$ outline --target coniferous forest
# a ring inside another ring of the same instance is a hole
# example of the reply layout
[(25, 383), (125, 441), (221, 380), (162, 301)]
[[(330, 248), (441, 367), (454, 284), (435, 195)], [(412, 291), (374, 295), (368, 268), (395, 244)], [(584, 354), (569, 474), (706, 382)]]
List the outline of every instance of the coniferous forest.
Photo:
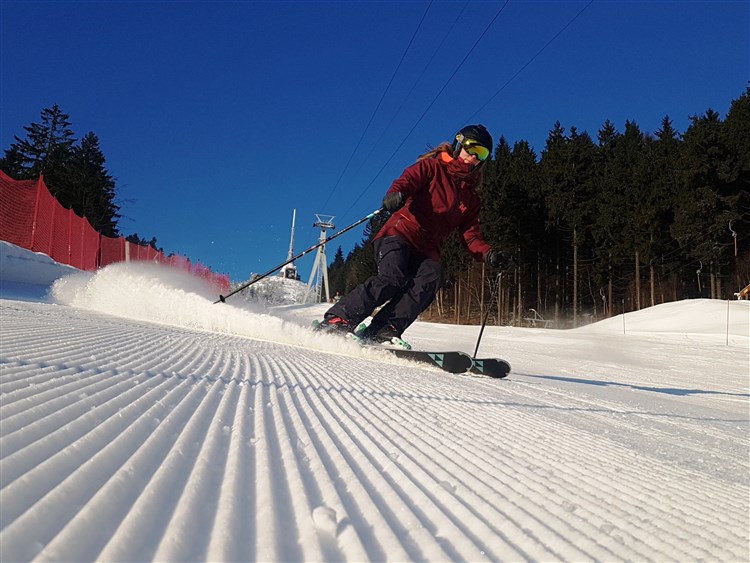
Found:
[[(456, 236), (443, 251), (445, 283), (422, 319), (461, 323), (479, 323), (487, 314), (490, 324), (541, 326), (571, 327), (665, 302), (696, 297), (730, 299), (750, 282), (750, 88), (733, 101), (725, 118), (712, 110), (691, 117), (687, 131), (677, 132), (667, 116), (655, 132), (644, 132), (635, 121), (626, 121), (622, 130), (607, 120), (593, 138), (589, 133), (555, 122), (539, 155), (523, 140), (512, 143), (501, 137), (485, 170), (481, 186), (483, 234), (488, 242), (513, 254), (514, 266), (501, 274), (469, 258)], [(385, 218), (376, 216), (365, 231), (364, 240), (345, 257), (340, 247), (329, 269), (331, 292), (345, 293), (375, 272), (370, 241)]]

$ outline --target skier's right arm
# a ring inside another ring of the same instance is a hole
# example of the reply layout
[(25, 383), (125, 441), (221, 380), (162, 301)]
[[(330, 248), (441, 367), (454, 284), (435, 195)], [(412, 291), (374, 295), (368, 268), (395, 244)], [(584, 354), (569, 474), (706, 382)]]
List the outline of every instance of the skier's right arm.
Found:
[(383, 199), (382, 204), (384, 208), (388, 211), (392, 212), (397, 210), (404, 206), (406, 200), (406, 196), (402, 192), (394, 190), (393, 191), (389, 190)]
[[(390, 211), (397, 209), (403, 206), (407, 198), (413, 195), (421, 189), (425, 189), (429, 184), (428, 176), (429, 172), (428, 166), (425, 160), (421, 160), (408, 167), (402, 172), (401, 176), (394, 181), (386, 193), (383, 202), (383, 206)], [(387, 199), (391, 205), (400, 204), (393, 209), (388, 208)]]

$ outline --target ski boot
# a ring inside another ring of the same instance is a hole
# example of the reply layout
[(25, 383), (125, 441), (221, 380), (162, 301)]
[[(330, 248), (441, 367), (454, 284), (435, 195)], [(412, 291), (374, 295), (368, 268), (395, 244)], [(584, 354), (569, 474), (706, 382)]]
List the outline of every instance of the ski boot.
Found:
[(361, 339), (352, 329), (351, 324), (346, 320), (336, 316), (326, 316), (323, 321), (314, 320), (312, 324), (314, 330), (345, 337), (359, 342)]
[(393, 325), (389, 324), (382, 327), (376, 331), (372, 329), (364, 323), (361, 323), (354, 332), (357, 337), (361, 339), (364, 343), (411, 350), (413, 348), (409, 343), (402, 339)]

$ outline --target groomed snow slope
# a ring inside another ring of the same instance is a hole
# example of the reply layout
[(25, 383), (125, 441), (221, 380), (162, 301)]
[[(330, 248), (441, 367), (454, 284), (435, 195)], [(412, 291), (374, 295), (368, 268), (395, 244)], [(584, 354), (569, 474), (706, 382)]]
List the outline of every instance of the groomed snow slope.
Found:
[[(573, 331), (488, 327), (479, 355), (503, 355), (514, 367), (505, 381), (443, 374), (302, 328), (326, 307), (288, 307), (262, 312), (211, 302), (216, 297), (183, 276), (151, 266), (123, 265), (60, 279), (47, 299), (15, 282), (1, 286), (0, 423), (0, 560), (121, 561), (524, 560), (688, 560), (747, 561), (750, 557), (748, 402), (749, 396), (748, 303), (699, 300), (658, 306), (626, 317), (624, 334), (622, 317)], [(473, 350), (479, 328), (417, 323), (406, 334), (417, 346)]]

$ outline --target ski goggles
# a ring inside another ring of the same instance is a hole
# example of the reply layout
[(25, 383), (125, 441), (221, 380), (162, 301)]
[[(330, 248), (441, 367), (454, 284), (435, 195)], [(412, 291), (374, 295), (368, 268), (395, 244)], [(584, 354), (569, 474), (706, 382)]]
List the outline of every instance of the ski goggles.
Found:
[(476, 156), (479, 161), (485, 161), (489, 155), (490, 150), (474, 140), (465, 138), (463, 135), (459, 135), (455, 138), (460, 144), (461, 146), (468, 154)]

